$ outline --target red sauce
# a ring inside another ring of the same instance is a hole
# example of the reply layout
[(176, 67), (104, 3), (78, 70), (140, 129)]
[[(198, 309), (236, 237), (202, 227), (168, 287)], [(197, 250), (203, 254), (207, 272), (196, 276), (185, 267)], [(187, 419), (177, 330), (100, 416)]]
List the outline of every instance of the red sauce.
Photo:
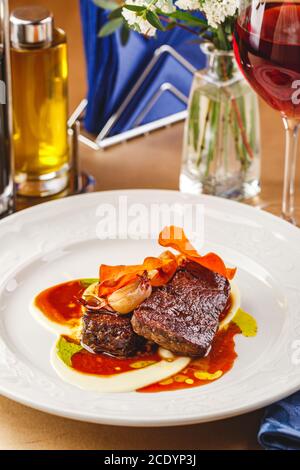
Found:
[[(200, 371), (212, 374), (220, 370), (223, 374), (229, 371), (232, 367), (237, 356), (235, 349), (234, 337), (241, 332), (238, 326), (232, 322), (227, 329), (218, 332), (213, 342), (211, 350), (207, 357), (203, 358), (196, 358), (191, 361), (187, 368), (165, 381), (147, 386), (137, 391), (142, 392), (154, 392), (169, 391), (194, 387), (204, 385), (213, 381), (211, 380), (200, 380), (195, 377), (195, 372)], [(36, 306), (40, 309), (46, 317), (57, 323), (70, 325), (75, 324), (82, 314), (81, 304), (77, 301), (82, 295), (86, 287), (80, 280), (75, 280), (51, 287), (42, 292), (36, 297), (35, 302)], [(83, 349), (72, 356), (72, 365), (74, 369), (82, 373), (101, 375), (112, 375), (137, 369), (131, 366), (137, 362), (150, 361), (154, 363), (160, 361), (161, 359), (157, 352), (144, 353), (130, 358), (117, 358), (103, 354), (93, 354)], [(229, 311), (230, 302), (222, 315), (222, 320)]]
[[(195, 375), (196, 371), (207, 372), (212, 374), (218, 371), (222, 371), (222, 375), (229, 371), (232, 367), (237, 356), (235, 349), (234, 336), (240, 333), (239, 327), (232, 322), (227, 329), (222, 331), (217, 334), (213, 342), (211, 350), (208, 356), (204, 358), (196, 358), (191, 361), (187, 368), (183, 370), (174, 376), (160, 383), (156, 383), (138, 390), (140, 392), (153, 392), (170, 391), (200, 386), (212, 382), (212, 380), (200, 380)], [(72, 356), (72, 367), (79, 372), (97, 375), (110, 375), (117, 374), (138, 369), (134, 365), (141, 365), (145, 361), (157, 362), (161, 360), (160, 355), (156, 352), (142, 354), (135, 357), (127, 358), (117, 358), (103, 354), (93, 354), (83, 349)]]
[(72, 364), (73, 368), (81, 372), (86, 373), (100, 375), (111, 375), (134, 370), (137, 368), (131, 366), (136, 363), (141, 363), (144, 361), (150, 361), (154, 363), (160, 361), (161, 359), (158, 353), (145, 354), (129, 358), (118, 358), (102, 354), (93, 354), (83, 349), (83, 350), (76, 353), (72, 356)]
[(80, 280), (76, 280), (60, 284), (49, 288), (41, 292), (35, 299), (35, 304), (49, 320), (61, 324), (74, 324), (82, 315), (82, 309), (78, 300), (82, 295), (86, 287), (82, 284)]
[(182, 370), (179, 374), (170, 378), (171, 383), (166, 383), (170, 380), (148, 386), (138, 390), (141, 392), (156, 392), (167, 391), (190, 388), (207, 384), (212, 382), (212, 380), (200, 380), (196, 378), (194, 374), (198, 371), (211, 373), (211, 374), (221, 370), (223, 374), (229, 371), (232, 367), (237, 356), (235, 350), (234, 335), (241, 333), (240, 328), (232, 322), (227, 329), (220, 332), (218, 332), (213, 342), (211, 350), (207, 357), (203, 358), (197, 358), (192, 360), (186, 369)]

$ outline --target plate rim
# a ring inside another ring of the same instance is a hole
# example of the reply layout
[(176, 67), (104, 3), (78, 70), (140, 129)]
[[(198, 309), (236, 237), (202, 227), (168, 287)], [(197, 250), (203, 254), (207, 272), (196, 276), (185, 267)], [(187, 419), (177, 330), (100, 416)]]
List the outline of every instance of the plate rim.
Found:
[[(204, 414), (202, 418), (198, 416), (192, 417), (167, 417), (153, 418), (150, 420), (133, 416), (129, 419), (128, 417), (108, 417), (91, 416), (89, 412), (85, 411), (70, 410), (63, 407), (59, 410), (51, 405), (42, 405), (31, 400), (23, 397), (16, 392), (11, 392), (4, 386), (0, 379), (0, 392), (3, 396), (35, 409), (51, 414), (75, 420), (111, 425), (141, 427), (153, 427), (176, 426), (200, 423), (225, 419), (253, 411), (259, 409), (285, 397), (287, 393), (283, 392), (276, 395), (276, 398), (263, 398), (252, 405), (243, 405), (238, 407), (232, 411), (228, 411), (220, 415), (220, 412), (213, 413), (209, 413), (208, 417)], [(83, 195), (78, 195), (52, 201), (48, 201), (26, 209), (11, 215), (0, 221), (0, 229), (8, 223), (23, 217), (27, 217), (27, 214), (43, 212), (48, 205), (54, 206), (64, 204), (76, 198), (85, 199), (99, 197), (103, 194), (118, 196), (116, 195), (148, 193), (152, 194), (167, 193), (178, 197), (178, 195), (191, 197), (205, 203), (205, 200), (213, 200), (215, 204), (219, 203), (229, 207), (233, 205), (240, 208), (243, 207), (250, 214), (255, 214), (267, 218), (274, 223), (285, 228), (287, 232), (292, 233), (300, 239), (300, 233), (298, 228), (275, 216), (252, 206), (239, 202), (224, 199), (206, 195), (192, 195), (174, 190), (162, 189), (122, 189), (116, 190), (100, 191)], [(292, 394), (299, 389), (299, 385), (295, 386), (289, 390), (288, 394)], [(25, 259), (19, 266), (26, 263)], [(14, 270), (18, 267), (17, 263)]]

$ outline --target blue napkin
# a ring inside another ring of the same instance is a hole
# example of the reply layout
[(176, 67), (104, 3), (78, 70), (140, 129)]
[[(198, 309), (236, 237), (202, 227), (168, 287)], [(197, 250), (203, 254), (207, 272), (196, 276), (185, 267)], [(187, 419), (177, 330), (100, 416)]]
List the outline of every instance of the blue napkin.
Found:
[(300, 450), (300, 391), (293, 395), (267, 408), (265, 415), (262, 421), (261, 427), (258, 434), (258, 438), (259, 442), (264, 448), (274, 450)]
[[(102, 25), (107, 21), (108, 13), (94, 4), (92, 0), (81, 0), (80, 5), (87, 67), (88, 89), (88, 106), (85, 118), (85, 129), (94, 134), (99, 133), (111, 115), (116, 111), (135, 83), (153, 56), (154, 50), (164, 44), (168, 44), (175, 48), (181, 55), (198, 69), (203, 68), (205, 61), (204, 55), (200, 52), (199, 44), (191, 44), (196, 37), (185, 30), (177, 29), (166, 32), (158, 32), (157, 37), (148, 39), (137, 33), (131, 32), (129, 41), (125, 47), (121, 44), (119, 32), (103, 38), (98, 38), (98, 33)], [(134, 98), (112, 130), (111, 135), (130, 129), (139, 115), (163, 82), (170, 82), (184, 94), (188, 97), (193, 75), (180, 65), (170, 55), (163, 55)], [(187, 107), (178, 99), (166, 91), (161, 97), (148, 115), (142, 120), (142, 124), (155, 120), (185, 109)]]

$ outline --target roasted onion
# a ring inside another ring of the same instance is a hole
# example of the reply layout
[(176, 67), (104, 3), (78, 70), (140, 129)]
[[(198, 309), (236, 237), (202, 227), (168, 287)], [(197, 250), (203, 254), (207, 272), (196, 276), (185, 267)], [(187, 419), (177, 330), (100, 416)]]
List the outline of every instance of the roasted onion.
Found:
[(151, 295), (152, 289), (150, 281), (146, 275), (138, 276), (136, 280), (117, 290), (107, 297), (108, 304), (117, 312), (120, 314), (127, 314), (131, 312), (136, 308), (146, 299)]
[(84, 294), (82, 298), (78, 300), (87, 310), (92, 311), (97, 311), (102, 309), (106, 307), (107, 303), (107, 301), (103, 298), (101, 298), (91, 293), (87, 294)]

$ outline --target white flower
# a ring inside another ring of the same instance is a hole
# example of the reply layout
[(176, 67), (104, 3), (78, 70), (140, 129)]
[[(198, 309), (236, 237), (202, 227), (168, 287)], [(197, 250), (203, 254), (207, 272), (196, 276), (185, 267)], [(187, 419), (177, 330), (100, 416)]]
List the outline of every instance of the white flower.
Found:
[(165, 13), (171, 13), (175, 11), (176, 11), (176, 9), (174, 5), (172, 0), (157, 0), (154, 6), (154, 9), (158, 9)]
[(239, 0), (202, 0), (202, 4), (201, 9), (205, 13), (208, 23), (211, 27), (216, 28), (225, 21), (226, 18), (234, 16), (237, 10), (239, 4)]
[[(144, 35), (150, 36), (154, 36), (156, 32), (156, 28), (153, 27), (144, 17), (138, 16), (138, 12), (132, 11), (123, 7), (122, 14), (125, 19), (130, 27)], [(126, 0), (126, 4), (130, 5), (143, 6), (147, 6), (149, 2), (146, 0)]]
[(177, 0), (176, 2), (176, 6), (181, 9), (184, 10), (199, 10), (200, 8), (200, 1), (198, 0)]
[[(144, 35), (149, 36), (154, 36), (156, 32), (156, 28), (149, 23), (146, 18), (138, 15), (138, 12), (132, 11), (123, 7), (122, 14), (125, 19), (130, 27)], [(150, 0), (127, 0), (125, 4), (132, 5), (148, 7), (149, 10), (154, 11), (158, 9), (165, 13), (170, 13), (176, 10), (171, 0), (157, 0), (155, 3)]]

